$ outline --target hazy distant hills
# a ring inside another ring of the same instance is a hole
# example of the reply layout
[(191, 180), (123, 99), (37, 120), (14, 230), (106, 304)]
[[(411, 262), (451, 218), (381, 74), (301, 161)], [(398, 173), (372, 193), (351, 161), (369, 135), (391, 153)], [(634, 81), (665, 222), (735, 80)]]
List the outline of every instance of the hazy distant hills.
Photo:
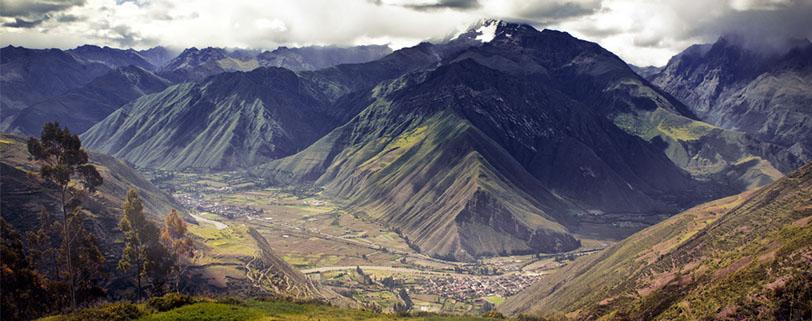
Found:
[(102, 47), (91, 45), (84, 45), (73, 49), (65, 51), (87, 62), (99, 63), (104, 64), (111, 68), (116, 68), (120, 67), (133, 66), (148, 70), (152, 70), (157, 67), (151, 63), (137, 51), (132, 49), (121, 49), (106, 47)]
[(212, 75), (230, 71), (248, 71), (258, 67), (256, 61), (248, 59), (244, 60), (240, 59), (238, 53), (233, 53), (221, 48), (214, 48), (210, 47), (201, 49), (193, 48), (186, 49), (176, 57), (166, 63), (158, 73), (165, 78), (178, 82), (191, 81), (198, 81)]
[[(421, 53), (450, 47), (425, 44), (402, 50), (374, 63), (350, 66), (363, 71), (372, 70), (391, 57), (406, 56), (426, 68), (380, 84), (356, 101), (366, 107), (356, 116), (298, 154), (258, 167), (257, 174), (281, 183), (314, 183), (340, 198), (347, 199), (374, 218), (395, 227), (423, 251), (436, 256), (467, 260), (483, 255), (564, 251), (578, 247), (571, 233), (621, 236), (697, 202), (769, 182), (781, 174), (749, 151), (763, 148), (757, 141), (697, 121), (687, 107), (646, 83), (617, 57), (593, 43), (578, 40), (565, 33), (494, 21), (478, 27), (474, 32), (486, 40), (482, 45), (457, 46), (434, 62)], [(333, 76), (347, 90), (364, 87)], [(380, 68), (385, 71), (408, 68)]]
[(163, 76), (178, 82), (185, 81), (198, 81), (215, 74), (233, 71), (249, 71), (259, 67), (282, 67), (295, 71), (320, 69), (346, 63), (357, 63), (375, 60), (386, 55), (392, 51), (386, 46), (329, 47), (314, 47), (291, 48), (281, 47), (272, 51), (231, 50), (211, 47), (201, 49), (189, 48), (163, 66), (159, 72)]
[(35, 136), (39, 134), (44, 123), (55, 120), (68, 127), (73, 133), (81, 133), (106, 117), (123, 104), (149, 93), (160, 91), (172, 84), (168, 81), (142, 68), (130, 65), (125, 67), (120, 67), (100, 76), (84, 86), (70, 90), (60, 95), (46, 99), (21, 110), (11, 117), (7, 124), (5, 131), (14, 132)]
[(328, 47), (316, 46), (297, 48), (280, 47), (272, 51), (265, 51), (256, 56), (259, 65), (269, 67), (281, 67), (295, 71), (310, 70), (316, 70), (343, 64), (363, 63), (379, 59), (391, 53), (392, 49), (385, 45), (368, 45), (343, 48), (344, 47)]
[(812, 43), (805, 39), (787, 39), (778, 46), (769, 46), (768, 40), (758, 45), (735, 36), (724, 36), (713, 44), (695, 45), (672, 58), (662, 71), (650, 77), (653, 83), (682, 100), (701, 119), (711, 124), (752, 134), (762, 140), (780, 145), (786, 150), (775, 156), (783, 158), (779, 163), (793, 164), (785, 169), (795, 167), (812, 158)]
[(650, 66), (642, 67), (629, 64), (629, 67), (635, 72), (642, 77), (648, 79), (662, 71), (662, 67)]
[(69, 53), (56, 49), (50, 49), (40, 50), (9, 46), (0, 49), (0, 85), (2, 89), (2, 95), (0, 95), (0, 107), (3, 111), (2, 121), (15, 112), (43, 100), (66, 92), (72, 89), (77, 88), (108, 72), (110, 68), (101, 63), (86, 62), (78, 59)]
[(526, 313), (547, 315), (566, 314), (579, 320), (701, 320), (705, 319), (758, 320), (789, 320), (790, 304), (801, 304), (797, 296), (809, 291), (810, 277), (808, 272), (812, 247), (812, 164), (807, 164), (797, 171), (759, 190), (711, 202), (691, 209), (637, 233), (601, 253), (583, 257), (511, 298), (500, 309), (510, 314)]

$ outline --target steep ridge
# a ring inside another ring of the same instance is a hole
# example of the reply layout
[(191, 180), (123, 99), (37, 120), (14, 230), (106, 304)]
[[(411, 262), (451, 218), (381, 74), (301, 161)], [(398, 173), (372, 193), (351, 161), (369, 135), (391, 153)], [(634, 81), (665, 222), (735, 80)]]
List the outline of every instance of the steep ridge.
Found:
[[(450, 45), (422, 44), (367, 65), (349, 65), (361, 71), (387, 68), (386, 62), (399, 56), (416, 57), (415, 70), (399, 78), (381, 83), (363, 95), (348, 94), (352, 103), (365, 105), (360, 113), (301, 152), (256, 168), (256, 174), (275, 183), (313, 183), (404, 234), (415, 246), (433, 256), (464, 260), (496, 254), (566, 251), (578, 246), (573, 233), (620, 238), (699, 202), (770, 182), (780, 175), (769, 163), (748, 153), (747, 137), (698, 122), (683, 104), (651, 87), (615, 56), (598, 46), (556, 31), (537, 31), (529, 26), (490, 21), (497, 26), (493, 38), (435, 54)], [(687, 138), (670, 134), (669, 129), (678, 125), (685, 127), (708, 126), (708, 130)], [(338, 82), (347, 92), (365, 86), (363, 75), (360, 82)], [(696, 148), (715, 140), (726, 149)], [(617, 119), (623, 117), (637, 121), (631, 126), (621, 126)]]
[(783, 289), (791, 284), (809, 285), (807, 272), (812, 260), (812, 164), (807, 164), (795, 172), (761, 189), (703, 204), (646, 229), (599, 253), (581, 258), (509, 299), (500, 309), (511, 314), (526, 313), (547, 315), (561, 313), (580, 320), (661, 320), (742, 319), (765, 320), (786, 319), (779, 304), (788, 298), (783, 296), (799, 289)]
[(780, 145), (783, 149), (776, 155), (777, 163), (784, 170), (792, 169), (812, 158), (812, 107), (812, 57), (812, 43), (805, 39), (786, 39), (779, 49), (764, 49), (765, 45), (756, 46), (737, 36), (730, 35), (722, 37), (713, 44), (695, 45), (672, 58), (662, 72), (651, 76), (652, 82), (686, 103), (702, 119), (712, 124), (749, 133), (762, 140)]
[(89, 148), (126, 160), (140, 167), (175, 169), (193, 168), (216, 169), (230, 169), (249, 166), (294, 153), (317, 139), (336, 126), (335, 121), (326, 112), (325, 100), (310, 83), (290, 71), (279, 68), (259, 68), (249, 72), (225, 73), (211, 77), (200, 83), (186, 83), (173, 86), (161, 92), (142, 97), (122, 107), (81, 135)]
[(106, 117), (119, 107), (130, 101), (147, 94), (163, 90), (171, 84), (169, 81), (139, 67), (133, 66), (128, 66), (115, 69), (95, 79), (89, 83), (79, 88), (73, 89), (63, 94), (32, 105), (18, 112), (8, 123), (8, 128), (4, 131), (20, 133), (26, 135), (37, 135), (41, 129), (43, 124), (50, 121), (58, 121), (64, 124), (73, 132), (81, 133)]

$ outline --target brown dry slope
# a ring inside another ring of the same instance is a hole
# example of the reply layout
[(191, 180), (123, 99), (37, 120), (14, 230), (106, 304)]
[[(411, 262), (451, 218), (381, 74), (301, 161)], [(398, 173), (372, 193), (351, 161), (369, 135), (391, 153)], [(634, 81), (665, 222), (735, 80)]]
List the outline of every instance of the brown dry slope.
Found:
[(795, 320), (812, 317), (812, 281), (812, 162), (797, 171), (759, 190), (703, 204), (637, 233), (625, 240), (598, 254), (581, 258), (561, 271), (547, 277), (507, 301), (500, 309), (508, 314), (563, 314), (580, 320), (695, 320), (718, 319), (755, 320), (786, 319), (791, 312)]

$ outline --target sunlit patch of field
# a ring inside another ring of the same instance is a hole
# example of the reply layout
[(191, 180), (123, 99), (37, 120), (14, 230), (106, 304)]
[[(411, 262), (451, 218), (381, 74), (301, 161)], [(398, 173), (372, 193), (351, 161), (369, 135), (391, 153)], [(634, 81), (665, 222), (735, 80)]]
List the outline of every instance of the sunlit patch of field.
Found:
[(360, 302), (373, 302), (378, 305), (384, 307), (391, 307), (399, 301), (395, 293), (388, 291), (359, 291), (352, 297)]
[(504, 302), (505, 300), (505, 298), (500, 295), (492, 295), (488, 296), (483, 298), (483, 299), (488, 302), (495, 305), (498, 305)]

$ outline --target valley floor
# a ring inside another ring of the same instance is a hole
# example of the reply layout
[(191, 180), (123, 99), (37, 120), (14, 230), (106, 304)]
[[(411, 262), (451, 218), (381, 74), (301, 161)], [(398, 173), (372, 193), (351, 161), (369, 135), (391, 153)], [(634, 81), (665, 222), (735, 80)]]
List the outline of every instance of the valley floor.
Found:
[(190, 225), (190, 231), (201, 240), (205, 253), (196, 263), (195, 273), (209, 289), (226, 292), (245, 288), (247, 265), (254, 257), (256, 250), (246, 231), (252, 227), (267, 239), (273, 250), (291, 265), (339, 293), (365, 303), (367, 308), (388, 312), (401, 300), (397, 294), (401, 288), (407, 288), (414, 304), (412, 311), (424, 312), (478, 315), (578, 256), (590, 254), (608, 245), (606, 241), (584, 241), (584, 247), (570, 253), (555, 255), (532, 255), (486, 258), (474, 263), (450, 262), (429, 257), (413, 250), (405, 239), (395, 232), (372, 221), (366, 213), (355, 212), (314, 190), (267, 188), (247, 177), (235, 172), (208, 174), (147, 171), (148, 175), (159, 187), (172, 192), (199, 224)]

